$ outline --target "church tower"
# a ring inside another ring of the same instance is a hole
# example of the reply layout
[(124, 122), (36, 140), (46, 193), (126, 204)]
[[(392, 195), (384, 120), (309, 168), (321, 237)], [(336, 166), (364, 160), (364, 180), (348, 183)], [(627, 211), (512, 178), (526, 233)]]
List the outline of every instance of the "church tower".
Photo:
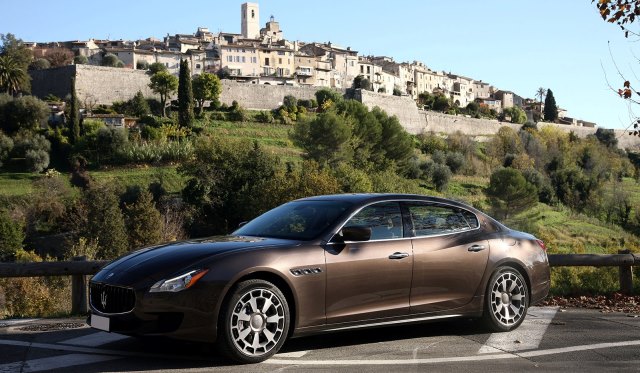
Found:
[(243, 38), (254, 39), (260, 38), (259, 8), (259, 5), (256, 3), (243, 3), (241, 6), (241, 26), (242, 34)]

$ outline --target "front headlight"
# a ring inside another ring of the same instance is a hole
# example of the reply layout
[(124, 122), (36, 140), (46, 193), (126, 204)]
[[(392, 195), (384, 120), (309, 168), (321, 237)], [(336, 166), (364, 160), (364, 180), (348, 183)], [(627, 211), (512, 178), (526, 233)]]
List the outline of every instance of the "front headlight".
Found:
[(156, 283), (150, 288), (149, 292), (178, 292), (186, 289), (192, 286), (201, 278), (208, 272), (208, 269), (203, 269), (199, 270), (194, 270), (173, 278), (165, 280), (161, 280)]

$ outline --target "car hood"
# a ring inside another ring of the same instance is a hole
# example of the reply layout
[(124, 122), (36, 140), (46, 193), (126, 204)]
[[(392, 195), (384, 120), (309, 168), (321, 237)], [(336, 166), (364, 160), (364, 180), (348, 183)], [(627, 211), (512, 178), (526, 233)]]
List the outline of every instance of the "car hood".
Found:
[(203, 239), (183, 241), (142, 249), (128, 254), (113, 261), (100, 270), (91, 280), (94, 281), (126, 286), (132, 286), (143, 280), (160, 280), (184, 270), (190, 270), (189, 266), (213, 256), (233, 251), (265, 247), (291, 245), (296, 241), (268, 238), (249, 237), (235, 236), (218, 236)]

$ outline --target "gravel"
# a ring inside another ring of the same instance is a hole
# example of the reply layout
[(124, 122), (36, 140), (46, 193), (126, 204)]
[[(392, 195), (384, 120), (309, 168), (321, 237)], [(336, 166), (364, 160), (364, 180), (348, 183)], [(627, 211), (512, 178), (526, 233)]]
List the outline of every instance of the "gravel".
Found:
[(627, 314), (630, 317), (640, 317), (640, 296), (629, 296), (619, 293), (615, 293), (611, 295), (585, 296), (569, 297), (551, 296), (539, 305), (548, 306), (558, 306), (561, 308), (579, 308), (596, 309), (604, 313), (619, 312)]

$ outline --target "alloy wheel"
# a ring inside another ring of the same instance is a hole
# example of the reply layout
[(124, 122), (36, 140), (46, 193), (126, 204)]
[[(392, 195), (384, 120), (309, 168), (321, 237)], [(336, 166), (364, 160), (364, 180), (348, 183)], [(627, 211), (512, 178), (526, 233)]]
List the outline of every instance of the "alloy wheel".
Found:
[(274, 348), (283, 337), (285, 325), (285, 310), (282, 300), (272, 291), (262, 288), (258, 288), (249, 291), (240, 297), (231, 314), (230, 329), (233, 342), (237, 349), (247, 356), (255, 357), (266, 354)]
[(527, 299), (526, 290), (526, 286), (520, 276), (511, 271), (507, 271), (500, 274), (494, 281), (491, 291), (491, 298), (490, 303), (491, 311), (496, 320), (501, 324), (508, 327), (515, 325), (525, 316)]

